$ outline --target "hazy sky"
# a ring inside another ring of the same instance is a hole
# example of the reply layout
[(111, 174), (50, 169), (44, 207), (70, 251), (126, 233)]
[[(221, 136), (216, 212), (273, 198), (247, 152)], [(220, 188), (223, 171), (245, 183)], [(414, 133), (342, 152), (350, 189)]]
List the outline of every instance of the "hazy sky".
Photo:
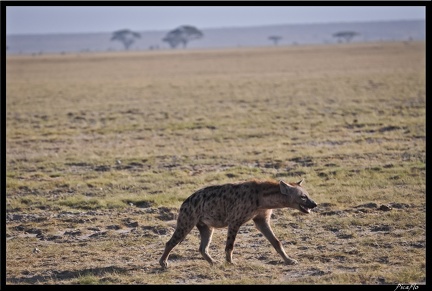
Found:
[(425, 6), (419, 6), (269, 6), (215, 6), (211, 7), (207, 6), (116, 6), (71, 6), (67, 7), (57, 6), (6, 6), (6, 34), (60, 33), (91, 32), (106, 32), (126, 28), (136, 31), (161, 30), (170, 30), (184, 24), (193, 25), (200, 29), (209, 28), (252, 26), (276, 24), (317, 23), (360, 21), (387, 20), (425, 19)]

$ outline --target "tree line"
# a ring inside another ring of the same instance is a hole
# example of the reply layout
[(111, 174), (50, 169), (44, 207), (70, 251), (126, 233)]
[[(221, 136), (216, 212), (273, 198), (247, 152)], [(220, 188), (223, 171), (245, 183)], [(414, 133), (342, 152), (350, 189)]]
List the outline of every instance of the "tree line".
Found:
[[(168, 43), (171, 48), (176, 48), (180, 45), (184, 48), (186, 48), (189, 41), (202, 38), (205, 35), (199, 29), (193, 26), (187, 25), (183, 25), (172, 30), (168, 32), (162, 40), (163, 41)], [(124, 46), (125, 50), (128, 50), (135, 40), (141, 37), (139, 33), (132, 31), (128, 29), (124, 29), (113, 32), (111, 39), (111, 41), (117, 41), (121, 42)]]
[[(162, 41), (167, 43), (173, 49), (174, 49), (180, 46), (186, 48), (189, 42), (190, 41), (203, 38), (204, 35), (202, 31), (195, 27), (190, 25), (182, 25), (168, 32), (162, 39)], [(124, 46), (125, 50), (128, 50), (135, 40), (142, 36), (137, 32), (132, 31), (128, 29), (122, 29), (112, 33), (111, 41), (117, 41), (121, 42)], [(353, 31), (342, 31), (332, 34), (333, 37), (337, 38), (338, 42), (344, 42), (349, 43), (356, 36), (360, 35), (360, 33)], [(272, 35), (267, 38), (274, 43), (272, 44), (277, 45), (282, 38), (282, 36), (276, 35)]]
[[(331, 35), (336, 38), (337, 38), (337, 42), (340, 43), (345, 41), (347, 43), (351, 42), (351, 41), (355, 36), (359, 36), (361, 34), (360, 33), (353, 31), (341, 31), (333, 34)], [(276, 46), (280, 43), (279, 42), (283, 37), (279, 35), (272, 35), (268, 37), (268, 40), (272, 41), (275, 46)]]

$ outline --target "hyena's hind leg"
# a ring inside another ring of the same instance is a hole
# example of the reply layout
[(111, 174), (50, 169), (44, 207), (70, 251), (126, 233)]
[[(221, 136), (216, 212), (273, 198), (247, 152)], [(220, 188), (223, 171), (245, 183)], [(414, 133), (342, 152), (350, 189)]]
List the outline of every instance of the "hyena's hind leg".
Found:
[(159, 261), (160, 265), (164, 268), (168, 268), (168, 263), (167, 261), (170, 253), (173, 248), (182, 241), (193, 228), (196, 225), (197, 221), (191, 218), (191, 214), (189, 211), (187, 215), (181, 209), (177, 221), (177, 225), (175, 230), (170, 240), (166, 243), (164, 252), (161, 257)]
[(210, 227), (205, 224), (201, 222), (198, 222), (197, 227), (200, 233), (201, 239), (199, 250), (201, 254), (204, 258), (206, 260), (212, 265), (216, 262), (209, 254), (208, 251), (209, 246), (212, 239), (214, 228)]

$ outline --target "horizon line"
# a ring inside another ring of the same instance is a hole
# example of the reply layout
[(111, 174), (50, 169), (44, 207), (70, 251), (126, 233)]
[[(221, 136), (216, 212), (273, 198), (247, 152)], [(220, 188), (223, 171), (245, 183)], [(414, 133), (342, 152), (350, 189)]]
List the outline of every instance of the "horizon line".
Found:
[[(330, 24), (353, 23), (365, 23), (388, 22), (413, 21), (427, 21), (424, 19), (421, 18), (417, 19), (406, 19), (384, 20), (367, 20), (361, 21), (363, 20), (353, 21), (343, 21), (321, 22), (299, 23), (292, 23), (270, 24), (257, 25), (245, 26), (236, 26), (216, 27), (212, 27), (200, 28), (200, 30), (223, 29), (248, 28), (268, 27), (275, 26), (308, 25), (318, 25), (323, 24), (325, 25)], [(47, 32), (13, 33), (6, 33), (6, 36), (27, 36), (50, 35), (58, 35), (89, 34), (112, 33), (108, 31), (97, 31), (99, 32), (93, 31), (95, 32)], [(150, 32), (171, 31), (164, 29), (155, 29), (151, 30), (133, 30), (138, 31), (142, 33), (145, 32)]]

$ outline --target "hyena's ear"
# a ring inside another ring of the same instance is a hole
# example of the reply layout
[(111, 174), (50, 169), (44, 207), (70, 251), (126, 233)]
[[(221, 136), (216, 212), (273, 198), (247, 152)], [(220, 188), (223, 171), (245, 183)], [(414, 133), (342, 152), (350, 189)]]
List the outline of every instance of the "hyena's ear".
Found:
[(292, 188), (294, 187), (290, 185), (281, 180), (279, 184), (280, 186), (280, 190), (282, 194), (287, 194), (287, 195), (289, 194), (288, 191), (291, 187)]
[(304, 179), (301, 179), (300, 181), (296, 183), (297, 185), (301, 186), (302, 182), (303, 184)]

